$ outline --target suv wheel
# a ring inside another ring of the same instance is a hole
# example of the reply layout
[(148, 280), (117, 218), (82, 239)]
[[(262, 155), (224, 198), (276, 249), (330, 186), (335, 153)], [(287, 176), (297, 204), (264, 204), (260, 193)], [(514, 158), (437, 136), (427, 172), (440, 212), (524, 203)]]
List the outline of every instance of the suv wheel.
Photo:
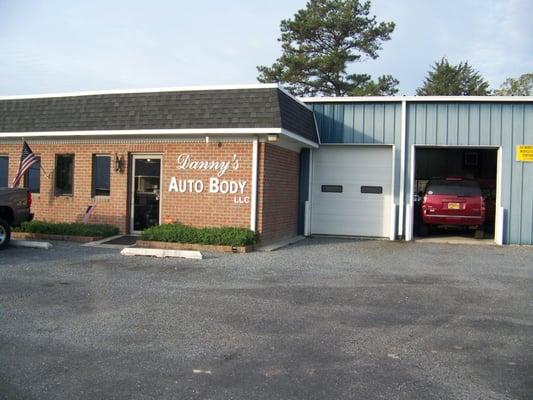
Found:
[(9, 243), (11, 236), (11, 229), (8, 223), (4, 220), (0, 218), (0, 250), (4, 249)]

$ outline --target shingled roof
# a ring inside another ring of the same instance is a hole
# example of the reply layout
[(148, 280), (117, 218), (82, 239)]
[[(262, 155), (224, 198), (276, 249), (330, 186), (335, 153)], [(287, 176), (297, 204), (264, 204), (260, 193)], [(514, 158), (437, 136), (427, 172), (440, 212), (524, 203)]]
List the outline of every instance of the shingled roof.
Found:
[(278, 88), (270, 85), (264, 87), (199, 90), (166, 90), (149, 92), (111, 93), (102, 94), (0, 98), (0, 132), (103, 131), (153, 129), (226, 129), (280, 128), (314, 142), (318, 142), (313, 113), (307, 107)]

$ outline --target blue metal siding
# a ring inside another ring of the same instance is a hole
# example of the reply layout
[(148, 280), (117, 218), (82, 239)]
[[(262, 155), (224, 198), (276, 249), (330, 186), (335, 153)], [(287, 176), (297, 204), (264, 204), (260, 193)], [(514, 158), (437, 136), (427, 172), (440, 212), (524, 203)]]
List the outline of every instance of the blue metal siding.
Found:
[(400, 128), (401, 104), (397, 103), (312, 103), (311, 106), (315, 114), (321, 138), (321, 143), (393, 144), (399, 142)]
[[(411, 149), (412, 145), (501, 146), (501, 177), (501, 204), (506, 210), (504, 225), (504, 243), (523, 244), (533, 244), (533, 163), (516, 162), (516, 146), (520, 144), (533, 144), (533, 103), (437, 102), (407, 102), (406, 119), (406, 127), (405, 202), (410, 203), (410, 191)], [(338, 103), (311, 103), (317, 121), (322, 143), (381, 144), (395, 144), (395, 167), (396, 185), (394, 189), (395, 203), (399, 202), (401, 147), (401, 102), (340, 102)]]

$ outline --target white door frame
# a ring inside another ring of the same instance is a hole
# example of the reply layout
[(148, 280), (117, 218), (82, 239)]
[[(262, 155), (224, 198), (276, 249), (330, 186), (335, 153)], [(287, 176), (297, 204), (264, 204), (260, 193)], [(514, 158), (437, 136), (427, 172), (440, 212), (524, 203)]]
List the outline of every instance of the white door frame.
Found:
[(496, 193), (494, 239), (496, 244), (503, 244), (503, 235), (504, 211), (501, 205), (502, 158), (502, 146), (492, 145), (441, 145), (419, 144), (412, 144), (410, 151), (411, 155), (410, 176), (410, 191), (408, 200), (405, 204), (406, 212), (405, 240), (409, 241), (413, 240), (414, 209), (413, 194), (412, 193), (415, 181), (416, 157), (416, 148), (452, 148), (459, 149), (463, 148), (472, 149), (486, 149), (497, 150)]
[(162, 204), (163, 192), (161, 184), (163, 180), (163, 155), (160, 153), (136, 153), (131, 155), (131, 167), (130, 188), (131, 192), (130, 207), (130, 233), (139, 233), (142, 231), (134, 231), (134, 212), (135, 190), (135, 160), (140, 159), (160, 159), (160, 182), (159, 186), (160, 190), (159, 205), (159, 217), (158, 224), (161, 225), (161, 216)]

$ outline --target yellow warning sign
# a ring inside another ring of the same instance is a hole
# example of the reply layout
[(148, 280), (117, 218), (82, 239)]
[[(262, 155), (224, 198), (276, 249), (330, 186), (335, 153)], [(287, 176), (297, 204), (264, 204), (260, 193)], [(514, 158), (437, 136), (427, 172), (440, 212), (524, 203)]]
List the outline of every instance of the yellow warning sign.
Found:
[(533, 145), (519, 145), (517, 146), (516, 159), (517, 161), (528, 162), (533, 162)]

